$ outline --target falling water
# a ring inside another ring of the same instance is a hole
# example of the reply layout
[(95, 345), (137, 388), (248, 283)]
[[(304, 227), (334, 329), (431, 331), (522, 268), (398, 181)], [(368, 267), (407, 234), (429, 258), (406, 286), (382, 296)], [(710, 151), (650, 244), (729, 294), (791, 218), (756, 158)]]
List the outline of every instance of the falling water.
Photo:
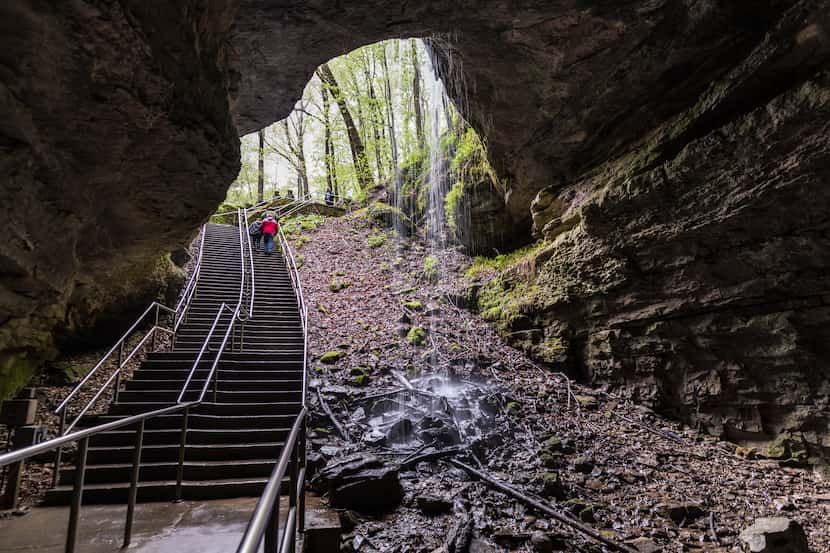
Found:
[[(441, 363), (436, 332), (439, 328), (440, 313), (427, 318), (430, 349), (421, 373), (411, 381), (416, 390), (406, 391), (377, 401), (365, 415), (369, 430), (366, 439), (371, 443), (383, 443), (392, 448), (410, 448), (432, 443), (438, 447), (460, 442), (469, 444), (478, 438), (491, 426), (496, 410), (492, 392), (486, 383), (458, 379), (445, 363)], [(435, 258), (435, 268), (439, 282), (445, 270), (442, 260), (445, 249), (449, 246), (445, 199), (452, 185), (449, 158), (452, 154), (441, 140), (450, 132), (456, 132), (446, 114), (447, 98), (445, 85), (435, 68), (435, 56), (423, 43), (419, 43), (423, 61), (421, 73), (426, 104), (425, 133), (427, 151), (424, 183), (426, 187), (425, 224), (428, 257)], [(389, 203), (403, 212), (415, 213), (408, 204), (413, 194), (405, 193), (404, 186), (412, 176), (399, 174), (395, 178), (390, 189)], [(463, 85), (454, 86), (454, 90), (463, 89)]]
[(444, 198), (449, 190), (448, 173), (449, 165), (446, 154), (442, 147), (442, 136), (447, 129), (444, 123), (443, 111), (446, 94), (444, 84), (435, 71), (432, 62), (428, 60), (429, 68), (424, 73), (425, 90), (428, 101), (430, 131), (428, 136), (429, 164), (427, 175), (428, 196), (427, 209), (427, 239), (433, 253), (446, 247), (446, 225), (444, 209)]

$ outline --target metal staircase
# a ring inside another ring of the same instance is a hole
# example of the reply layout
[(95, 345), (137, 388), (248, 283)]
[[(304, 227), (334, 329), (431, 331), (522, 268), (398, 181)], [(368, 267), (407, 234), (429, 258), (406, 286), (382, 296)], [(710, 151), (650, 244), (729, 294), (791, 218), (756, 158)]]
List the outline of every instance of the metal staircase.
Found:
[[(253, 274), (258, 276), (253, 304), (254, 317), (247, 319), (235, 339), (242, 341), (221, 355), (214, 380), (207, 392), (207, 401), (189, 411), (181, 490), (177, 495), (177, 472), (183, 414), (171, 414), (154, 418), (146, 423), (138, 495), (138, 501), (197, 499), (259, 495), (302, 404), (304, 337), (296, 298), (283, 256), (254, 255)], [(92, 426), (176, 404), (197, 356), (205, 342), (209, 345), (181, 399), (186, 402), (196, 400), (227, 328), (232, 322), (228, 311), (216, 320), (218, 306), (236, 301), (243, 286), (237, 227), (207, 224), (197, 290), (183, 323), (178, 329), (172, 351), (151, 352), (105, 415), (84, 420), (84, 426)], [(84, 503), (121, 503), (128, 499), (133, 458), (135, 426), (95, 434), (89, 442)], [(46, 493), (47, 504), (70, 503), (76, 468), (62, 468), (58, 486)]]
[[(135, 501), (262, 496), (239, 550), (255, 550), (264, 539), (267, 551), (292, 551), (297, 533), (303, 531), (303, 493), (305, 474), (305, 405), (307, 342), (307, 312), (293, 255), (283, 233), (279, 234), (280, 256), (255, 252), (246, 231), (249, 218), (248, 212), (239, 209), (237, 225), (206, 225), (201, 232), (202, 240), (195, 269), (175, 310), (154, 302), (116, 344), (55, 410), (62, 420), (59, 435), (49, 441), (0, 456), (0, 467), (48, 452), (55, 452), (56, 485), (46, 493), (45, 504), (71, 504), (65, 551), (74, 552), (81, 503), (127, 503), (124, 545), (130, 544)], [(149, 344), (150, 352), (129, 380), (122, 382), (127, 362)], [(280, 541), (277, 505), (286, 483), (289, 506)], [(111, 366), (112, 372), (99, 388), (81, 393), (96, 372), (100, 375)], [(158, 333), (173, 335), (173, 347), (157, 351)], [(151, 326), (128, 354), (127, 345), (141, 326)], [(97, 402), (106, 401), (111, 398), (104, 414), (91, 415)], [(63, 455), (63, 449), (76, 442), (78, 446), (72, 455)]]

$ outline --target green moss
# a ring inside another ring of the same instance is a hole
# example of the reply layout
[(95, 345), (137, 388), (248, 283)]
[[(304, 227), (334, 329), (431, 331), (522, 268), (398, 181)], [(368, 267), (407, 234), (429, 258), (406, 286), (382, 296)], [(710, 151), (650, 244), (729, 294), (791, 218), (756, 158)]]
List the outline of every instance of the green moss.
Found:
[(34, 360), (29, 358), (27, 352), (22, 353), (6, 354), (0, 363), (0, 399), (7, 399), (13, 397), (20, 388), (24, 387), (35, 373), (39, 364)]
[(366, 219), (378, 225), (393, 228), (406, 234), (410, 234), (414, 227), (412, 220), (401, 210), (382, 202), (375, 202), (366, 209), (365, 214)]
[(57, 354), (54, 344), (52, 333), (41, 326), (30, 326), (24, 319), (12, 319), (3, 328), (4, 332), (0, 337), (0, 351), (4, 352), (0, 356), (0, 400), (12, 398), (20, 389), (28, 384), (30, 380), (44, 363), (55, 358)]
[(807, 463), (809, 457), (807, 445), (802, 437), (798, 435), (789, 433), (783, 433), (761, 451), (758, 456), (769, 459), (776, 459), (789, 466), (798, 466)]
[(409, 309), (418, 311), (422, 309), (423, 307), (421, 302), (417, 300), (411, 300), (403, 303), (404, 306)]
[(354, 386), (363, 387), (369, 384), (370, 380), (370, 376), (367, 374), (361, 374), (354, 376), (350, 379), (350, 383)]
[(748, 460), (752, 460), (757, 458), (757, 449), (749, 447), (750, 448), (739, 446), (735, 448), (735, 454)]
[(418, 326), (413, 326), (409, 331), (407, 335), (407, 341), (411, 344), (417, 346), (422, 345), (426, 340), (427, 336), (426, 331), (422, 328)]
[(460, 212), (462, 207), (462, 203), (465, 193), (465, 186), (463, 180), (458, 180), (450, 189), (444, 199), (444, 205), (445, 217), (450, 228), (454, 232), (458, 232), (458, 223), (456, 214)]
[(332, 280), (329, 285), (329, 291), (336, 293), (347, 288), (352, 284), (348, 282)]
[(323, 354), (320, 358), (320, 362), (327, 364), (334, 364), (342, 358), (346, 356), (346, 352), (342, 351), (338, 351), (329, 351)]
[(438, 282), (439, 275), (438, 271), (439, 267), (438, 259), (434, 256), (429, 256), (425, 257), (423, 275), (427, 282), (434, 283)]
[(534, 357), (546, 363), (554, 363), (563, 361), (568, 349), (565, 340), (560, 337), (555, 337), (546, 339), (540, 344), (534, 346), (533, 351)]
[(542, 240), (507, 254), (500, 255), (493, 257), (486, 257), (480, 256), (476, 257), (465, 273), (466, 278), (474, 279), (486, 273), (499, 272), (503, 271), (516, 265), (523, 262), (530, 262), (534, 256), (547, 246), (548, 242)]
[(374, 249), (380, 247), (386, 243), (387, 238), (385, 234), (379, 233), (370, 235), (367, 239), (367, 243), (369, 247)]
[(575, 395), (574, 397), (579, 404), (583, 408), (590, 409), (597, 408), (598, 402), (596, 398), (592, 396), (582, 395)]
[(505, 407), (507, 412), (511, 413), (515, 412), (519, 410), (521, 406), (519, 402), (513, 401), (511, 401), (507, 403)]
[(281, 220), (280, 225), (285, 235), (290, 237), (297, 234), (302, 234), (314, 230), (320, 226), (325, 222), (325, 217), (317, 214), (305, 214)]
[(522, 279), (509, 279), (503, 275), (491, 280), (480, 289), (478, 296), (478, 307), (484, 319), (494, 323), (499, 332), (506, 334), (512, 332), (514, 323), (526, 314), (533, 311), (539, 290), (535, 284), (531, 284)]
[(544, 441), (543, 447), (547, 450), (550, 451), (561, 451), (562, 447), (562, 441), (558, 436), (553, 436)]
[(563, 493), (560, 476), (558, 472), (552, 471), (547, 471), (542, 476), (542, 492), (544, 496), (551, 497), (560, 497)]

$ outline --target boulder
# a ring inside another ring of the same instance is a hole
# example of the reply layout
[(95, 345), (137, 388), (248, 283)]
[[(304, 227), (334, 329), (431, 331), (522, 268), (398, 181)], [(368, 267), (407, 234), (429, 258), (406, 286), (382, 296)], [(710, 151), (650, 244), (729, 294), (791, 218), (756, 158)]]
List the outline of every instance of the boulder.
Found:
[(318, 473), (311, 483), (311, 488), (319, 493), (328, 493), (332, 507), (353, 509), (364, 513), (379, 513), (393, 508), (399, 504), (403, 497), (403, 492), (400, 482), (397, 468), (385, 465), (374, 455), (358, 453), (332, 462)]
[(422, 512), (428, 515), (448, 514), (452, 509), (452, 502), (442, 497), (431, 495), (421, 495), (416, 498), (416, 505)]
[(371, 513), (379, 513), (391, 510), (401, 503), (403, 492), (399, 479), (399, 474), (397, 468), (384, 466), (380, 468), (363, 470), (344, 478), (341, 484), (332, 489), (329, 496), (332, 507), (353, 509), (360, 512)]
[(679, 526), (684, 526), (689, 524), (702, 517), (707, 515), (708, 513), (700, 504), (692, 502), (684, 503), (664, 503), (658, 504), (654, 509), (663, 516), (670, 519)]
[(772, 517), (770, 518), (759, 518), (752, 525), (741, 532), (739, 537), (751, 553), (809, 553), (810, 551), (805, 533), (799, 523), (784, 517)]

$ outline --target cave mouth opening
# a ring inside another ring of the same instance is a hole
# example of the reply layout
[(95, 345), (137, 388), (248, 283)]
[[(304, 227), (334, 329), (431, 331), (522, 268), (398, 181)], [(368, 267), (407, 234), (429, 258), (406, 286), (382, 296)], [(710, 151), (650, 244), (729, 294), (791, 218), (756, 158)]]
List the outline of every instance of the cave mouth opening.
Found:
[(329, 192), (333, 203), (383, 203), (396, 228), (405, 235), (418, 229), (443, 245), (460, 242), (470, 251), (477, 249), (470, 204), (482, 196), (503, 207), (504, 187), (491, 166), (485, 142), (462, 114), (465, 94), (454, 94), (460, 104), (448, 97), (446, 79), (453, 91), (464, 91), (466, 87), (448, 41), (440, 37), (427, 38), (391, 39), (366, 45), (319, 65), (287, 117), (241, 138), (239, 174), (230, 185), (221, 212), (238, 205), (249, 205), (269, 199), (311, 196), (322, 202)]

